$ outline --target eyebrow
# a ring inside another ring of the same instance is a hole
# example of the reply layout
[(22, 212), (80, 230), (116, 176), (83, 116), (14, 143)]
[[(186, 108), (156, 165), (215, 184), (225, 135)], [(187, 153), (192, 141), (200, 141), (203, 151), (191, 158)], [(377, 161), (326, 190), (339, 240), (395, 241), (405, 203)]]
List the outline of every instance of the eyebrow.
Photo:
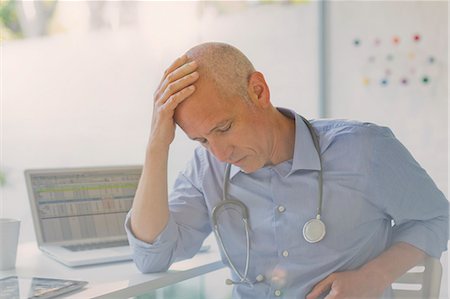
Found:
[[(225, 125), (231, 121), (231, 119), (228, 119), (221, 121), (212, 128), (205, 136), (207, 136), (216, 130), (220, 128)], [(205, 138), (203, 137), (190, 137), (190, 139), (197, 141), (198, 141)]]

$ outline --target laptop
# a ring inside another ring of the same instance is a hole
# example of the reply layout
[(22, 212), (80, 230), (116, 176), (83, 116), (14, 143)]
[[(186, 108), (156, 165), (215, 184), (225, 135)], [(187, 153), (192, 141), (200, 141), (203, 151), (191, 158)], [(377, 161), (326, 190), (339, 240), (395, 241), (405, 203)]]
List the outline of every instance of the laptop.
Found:
[(101, 167), (25, 170), (25, 176), (37, 242), (40, 249), (54, 259), (65, 265), (72, 267), (119, 261), (131, 260), (131, 252), (124, 227), (125, 217), (131, 206), (142, 171), (142, 166), (120, 166), (118, 167)]

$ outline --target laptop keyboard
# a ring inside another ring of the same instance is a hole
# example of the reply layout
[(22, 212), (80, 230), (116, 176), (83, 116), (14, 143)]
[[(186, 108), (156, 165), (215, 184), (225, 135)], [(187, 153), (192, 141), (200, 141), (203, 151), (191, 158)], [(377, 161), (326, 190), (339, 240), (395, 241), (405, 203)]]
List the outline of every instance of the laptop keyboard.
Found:
[(82, 244), (72, 245), (62, 246), (65, 248), (72, 251), (81, 251), (97, 249), (108, 248), (114, 247), (127, 246), (129, 245), (128, 240), (119, 240), (115, 241), (101, 242)]

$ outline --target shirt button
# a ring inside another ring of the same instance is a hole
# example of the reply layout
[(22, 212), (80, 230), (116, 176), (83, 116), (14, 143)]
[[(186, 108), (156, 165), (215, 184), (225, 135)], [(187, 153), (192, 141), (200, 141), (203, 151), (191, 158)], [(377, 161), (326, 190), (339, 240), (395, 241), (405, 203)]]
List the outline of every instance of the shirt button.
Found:
[(280, 205), (279, 207), (278, 205), (278, 210), (281, 214), (282, 213), (286, 210), (284, 206)]
[(289, 253), (287, 250), (284, 250), (282, 253), (283, 257), (288, 257)]
[(280, 292), (282, 291), (278, 289), (274, 291), (274, 295), (277, 297), (280, 297), (282, 292)]

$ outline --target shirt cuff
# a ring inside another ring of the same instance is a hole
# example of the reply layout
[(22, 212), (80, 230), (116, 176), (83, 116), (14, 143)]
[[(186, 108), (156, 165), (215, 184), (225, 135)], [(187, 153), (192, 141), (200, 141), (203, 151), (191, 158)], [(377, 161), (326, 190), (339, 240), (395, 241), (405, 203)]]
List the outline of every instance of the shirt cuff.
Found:
[(168, 251), (172, 251), (176, 242), (177, 236), (177, 226), (170, 213), (169, 218), (167, 225), (154, 241), (155, 242), (149, 243), (141, 240), (137, 238), (134, 234), (131, 229), (131, 209), (126, 216), (125, 224), (125, 228), (128, 238), (131, 247), (135, 253), (148, 255), (149, 254), (154, 254)]
[(443, 251), (447, 250), (447, 238), (445, 238), (445, 242), (442, 242), (442, 238), (437, 235), (434, 231), (429, 229), (425, 224), (417, 223), (417, 221), (413, 221), (413, 223), (404, 224), (394, 230), (392, 241), (392, 244), (396, 243), (403, 242), (410, 244), (423, 251), (430, 256), (434, 257), (439, 259)]

